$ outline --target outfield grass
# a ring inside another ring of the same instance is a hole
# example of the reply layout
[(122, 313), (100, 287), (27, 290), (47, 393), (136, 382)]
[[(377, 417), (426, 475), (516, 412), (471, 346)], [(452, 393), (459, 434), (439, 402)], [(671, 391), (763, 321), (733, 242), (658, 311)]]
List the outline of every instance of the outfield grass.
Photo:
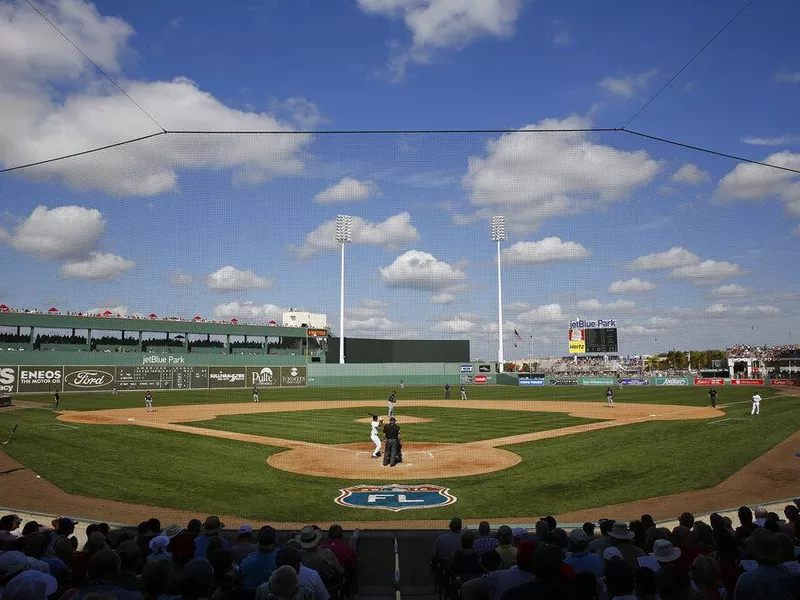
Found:
[[(494, 386), (472, 386), (468, 390), (470, 400), (536, 400), (605, 402), (605, 387), (554, 386), (536, 387)], [(265, 389), (260, 390), (261, 401), (306, 401), (369, 400), (384, 408), (391, 389), (387, 387), (324, 388), (320, 387)], [(708, 388), (631, 386), (614, 388), (615, 402), (652, 403), (703, 406), (708, 404)], [(121, 392), (115, 397), (109, 392), (80, 393), (61, 393), (61, 410), (92, 410), (139, 407), (144, 407), (144, 391)], [(252, 393), (250, 389), (225, 390), (153, 391), (155, 406), (252, 402)], [(444, 399), (443, 388), (430, 386), (408, 386), (403, 390), (397, 389), (398, 411), (402, 406), (403, 399)], [(719, 403), (748, 399), (755, 389), (727, 387), (719, 389)], [(21, 399), (51, 404), (52, 396), (48, 394), (25, 394)], [(773, 395), (773, 389), (760, 388), (762, 397)], [(453, 389), (453, 398), (458, 398), (458, 389)]]
[[(525, 459), (516, 467), (479, 476), (426, 481), (449, 487), (459, 501), (454, 507), (393, 513), (339, 507), (332, 502), (341, 488), (368, 481), (316, 478), (275, 470), (264, 463), (278, 448), (134, 426), (79, 425), (77, 429), (61, 426), (48, 409), (0, 410), (0, 436), (17, 422), (20, 427), (12, 442), (2, 450), (69, 493), (196, 511), (199, 515), (233, 513), (259, 522), (304, 521), (446, 518), (455, 512), (465, 517), (534, 516), (704, 488), (715, 485), (796, 431), (800, 418), (800, 398), (775, 398), (765, 389), (761, 417), (748, 418), (750, 390), (723, 389), (720, 402), (738, 402), (725, 411), (732, 420), (710, 426), (707, 421), (647, 422), (506, 447)], [(643, 401), (644, 392), (650, 392), (649, 401), (667, 404), (704, 404), (703, 389), (617, 390), (618, 401)], [(461, 428), (478, 431), (487, 426), (484, 410), (459, 410)], [(295, 419), (314, 429), (318, 424), (306, 413), (293, 413)], [(549, 390), (523, 390), (530, 399), (549, 399)], [(594, 389), (591, 394), (578, 393), (574, 399), (600, 398), (603, 389)], [(342, 396), (352, 399), (364, 390), (350, 390)], [(481, 388), (496, 391), (505, 399), (504, 388)], [(171, 396), (158, 393), (157, 400)], [(218, 396), (204, 401), (220, 402)], [(403, 390), (411, 397), (415, 389)], [(559, 400), (568, 399), (558, 390)], [(516, 415), (505, 426), (513, 426)]]
[[(564, 413), (537, 413), (531, 412), (470, 409), (449, 409), (422, 407), (411, 407), (402, 410), (402, 415), (426, 418), (431, 422), (401, 424), (403, 440), (407, 442), (425, 441), (430, 442), (468, 442), (598, 422), (594, 419), (572, 417)], [(369, 442), (370, 425), (366, 423), (355, 423), (355, 419), (366, 418), (366, 408), (351, 409), (336, 409), (305, 412), (302, 418), (298, 418), (298, 412), (286, 412), (221, 416), (210, 420), (189, 422), (185, 424), (204, 428), (311, 442), (332, 444), (356, 442)], [(375, 408), (376, 413), (382, 409)]]

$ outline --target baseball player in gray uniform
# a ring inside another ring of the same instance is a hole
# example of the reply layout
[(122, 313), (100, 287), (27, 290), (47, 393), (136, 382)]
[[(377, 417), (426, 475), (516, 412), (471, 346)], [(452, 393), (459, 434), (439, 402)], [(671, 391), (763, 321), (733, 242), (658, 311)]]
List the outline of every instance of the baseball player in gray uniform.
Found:
[(393, 390), (388, 399), (388, 417), (394, 417), (394, 408), (396, 401), (396, 392), (394, 391)]

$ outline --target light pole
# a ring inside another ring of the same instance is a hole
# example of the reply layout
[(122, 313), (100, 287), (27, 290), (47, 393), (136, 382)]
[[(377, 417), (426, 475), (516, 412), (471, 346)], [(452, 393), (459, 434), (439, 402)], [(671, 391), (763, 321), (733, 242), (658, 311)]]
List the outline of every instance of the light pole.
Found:
[(501, 276), (501, 258), (500, 245), (501, 241), (506, 240), (505, 216), (492, 216), (491, 221), (491, 238), (497, 245), (497, 273), (498, 295), (498, 327), (499, 337), (498, 354), (499, 372), (504, 372), (503, 339), (502, 293)]
[(352, 241), (352, 217), (348, 215), (338, 215), (336, 221), (336, 241), (341, 243), (341, 259), (340, 282), (340, 333), (339, 356), (339, 364), (345, 364), (344, 341), (344, 285), (345, 251), (345, 244)]

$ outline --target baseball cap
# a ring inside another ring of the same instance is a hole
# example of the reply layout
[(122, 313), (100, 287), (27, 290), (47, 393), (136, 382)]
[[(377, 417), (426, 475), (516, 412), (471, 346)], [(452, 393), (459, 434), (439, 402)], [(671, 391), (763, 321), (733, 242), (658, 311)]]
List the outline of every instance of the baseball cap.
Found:
[(533, 558), (534, 563), (537, 567), (548, 570), (556, 571), (563, 562), (563, 556), (559, 547), (551, 544), (544, 544), (536, 548)]
[(247, 524), (242, 524), (239, 529), (239, 533), (242, 534), (252, 534), (253, 530), (251, 526)]
[(46, 600), (47, 597), (55, 593), (58, 587), (57, 581), (52, 575), (33, 570), (29, 570), (19, 574), (15, 577), (5, 586), (3, 594), (4, 600)]
[(7, 551), (0, 554), (0, 572), (9, 575), (28, 569), (30, 566), (30, 562), (26, 556), (22, 552), (16, 551)]
[(150, 540), (149, 547), (151, 551), (156, 551), (157, 549), (166, 550), (170, 542), (170, 538), (166, 536), (159, 535)]
[(584, 544), (588, 542), (588, 536), (584, 530), (579, 528), (576, 528), (571, 531), (569, 535), (569, 541), (578, 544)]
[(619, 549), (615, 547), (609, 547), (604, 551), (603, 555), (603, 559), (607, 561), (620, 560), (624, 560), (623, 556)]
[(276, 531), (273, 527), (269, 526), (264, 526), (259, 530), (258, 535), (258, 544), (259, 546), (267, 548), (274, 545), (276, 538)]

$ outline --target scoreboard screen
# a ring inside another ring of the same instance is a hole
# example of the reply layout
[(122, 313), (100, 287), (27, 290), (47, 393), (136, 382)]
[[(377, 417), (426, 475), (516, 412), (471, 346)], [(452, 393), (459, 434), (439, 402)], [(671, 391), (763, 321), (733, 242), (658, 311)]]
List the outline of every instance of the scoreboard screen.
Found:
[(616, 328), (594, 328), (590, 329), (585, 329), (585, 337), (586, 353), (614, 354), (618, 353), (618, 341)]

